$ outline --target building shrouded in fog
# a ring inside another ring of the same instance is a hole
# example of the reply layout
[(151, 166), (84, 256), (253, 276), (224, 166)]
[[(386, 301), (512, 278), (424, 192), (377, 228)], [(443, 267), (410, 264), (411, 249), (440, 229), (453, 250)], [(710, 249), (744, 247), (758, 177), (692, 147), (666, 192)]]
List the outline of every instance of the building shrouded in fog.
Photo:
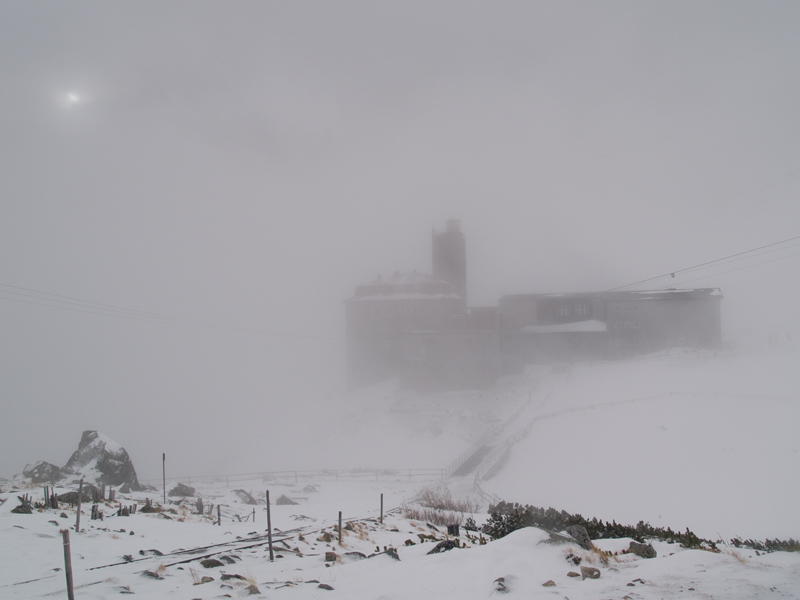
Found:
[(629, 357), (672, 347), (717, 348), (721, 342), (721, 325), (720, 302), (723, 296), (718, 288), (700, 289), (674, 289), (651, 291), (620, 291), (595, 294), (533, 294), (503, 296), (499, 301), (498, 322), (502, 352), (508, 362), (544, 364), (552, 363)]
[(460, 228), (460, 221), (452, 219), (446, 221), (445, 231), (441, 232), (432, 231), (432, 271), (433, 277), (449, 282), (455, 286), (457, 292), (466, 304), (467, 298), (466, 245), (464, 236)]
[(483, 388), (495, 381), (499, 373), (528, 365), (630, 357), (672, 347), (717, 348), (721, 342), (720, 290), (716, 288), (701, 289), (559, 294), (530, 294), (502, 296), (497, 307), (468, 308), (467, 303), (466, 243), (458, 220), (447, 220), (444, 232), (432, 232), (432, 275), (416, 272), (399, 273), (358, 286), (346, 305), (348, 385), (353, 389), (398, 376), (405, 385), (421, 389)]
[(426, 389), (446, 389), (466, 387), (483, 387), (495, 380), (499, 367), (499, 360), (495, 308), (466, 308), (466, 259), (464, 235), (457, 220), (448, 220), (444, 232), (432, 232), (432, 257), (433, 275), (416, 272), (400, 272), (357, 286), (354, 295), (346, 301), (347, 363), (348, 387), (357, 388), (395, 376), (400, 377), (406, 385)]
[(422, 273), (397, 273), (390, 277), (383, 278), (358, 286), (353, 297), (346, 301), (348, 369), (348, 383), (352, 387), (369, 384), (399, 374), (403, 356), (402, 340), (405, 335), (420, 331), (438, 331), (445, 327), (446, 320), (466, 313), (465, 303), (453, 284)]

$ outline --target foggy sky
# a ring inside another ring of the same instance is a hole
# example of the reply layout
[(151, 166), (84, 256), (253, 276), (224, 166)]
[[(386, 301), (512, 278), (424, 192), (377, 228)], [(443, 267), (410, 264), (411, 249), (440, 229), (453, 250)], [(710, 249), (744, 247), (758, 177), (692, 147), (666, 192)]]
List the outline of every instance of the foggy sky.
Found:
[[(204, 2), (22, 2), (0, 4), (0, 283), (229, 327), (314, 337), (291, 337), (125, 319), (43, 307), (0, 286), (0, 475), (10, 476), (37, 458), (64, 465), (84, 429), (99, 429), (129, 449), (141, 476), (158, 476), (164, 450), (180, 473), (323, 467), (324, 450), (282, 454), (268, 449), (267, 437), (286, 442), (343, 388), (344, 301), (358, 283), (398, 269), (430, 270), (430, 230), (458, 217), (466, 234), (470, 305), (492, 305), (506, 293), (601, 291), (800, 234), (800, 6), (795, 2), (374, 2), (288, 3)], [(687, 283), (691, 287), (723, 287), (724, 329), (797, 327), (798, 263), (797, 257)]]

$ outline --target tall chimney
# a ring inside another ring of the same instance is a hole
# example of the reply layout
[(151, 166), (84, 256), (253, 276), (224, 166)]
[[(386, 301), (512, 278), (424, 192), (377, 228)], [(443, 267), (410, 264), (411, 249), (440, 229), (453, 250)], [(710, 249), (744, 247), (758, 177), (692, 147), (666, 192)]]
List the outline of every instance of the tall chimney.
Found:
[(445, 222), (445, 232), (432, 232), (432, 273), (434, 277), (453, 284), (456, 288), (458, 293), (466, 304), (467, 299), (466, 292), (466, 265), (465, 238), (460, 227), (460, 220), (450, 219)]

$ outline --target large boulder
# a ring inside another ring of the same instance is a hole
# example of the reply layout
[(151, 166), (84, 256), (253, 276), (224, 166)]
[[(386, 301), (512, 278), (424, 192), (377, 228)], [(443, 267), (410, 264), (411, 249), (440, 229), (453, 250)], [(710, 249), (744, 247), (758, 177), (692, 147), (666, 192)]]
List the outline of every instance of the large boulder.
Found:
[(169, 496), (188, 497), (193, 497), (195, 493), (195, 488), (182, 483), (177, 483), (168, 493)]
[(651, 544), (647, 544), (639, 543), (635, 541), (631, 541), (628, 548), (627, 552), (643, 558), (653, 558), (657, 557), (657, 553)]
[(53, 484), (59, 479), (60, 473), (60, 468), (50, 463), (43, 461), (38, 461), (28, 465), (23, 469), (23, 476), (31, 480), (32, 483), (49, 483)]
[(249, 505), (256, 505), (259, 503), (248, 492), (242, 489), (236, 489), (232, 491), (239, 499), (242, 502)]
[(127, 484), (131, 490), (137, 491), (141, 489), (133, 464), (126, 450), (108, 437), (94, 430), (88, 430), (83, 432), (78, 448), (72, 455), (67, 463), (60, 471), (61, 477), (84, 478), (89, 481), (115, 486)]
[(575, 540), (578, 544), (580, 546), (586, 550), (592, 550), (593, 545), (586, 528), (580, 525), (573, 525), (566, 528), (565, 532)]

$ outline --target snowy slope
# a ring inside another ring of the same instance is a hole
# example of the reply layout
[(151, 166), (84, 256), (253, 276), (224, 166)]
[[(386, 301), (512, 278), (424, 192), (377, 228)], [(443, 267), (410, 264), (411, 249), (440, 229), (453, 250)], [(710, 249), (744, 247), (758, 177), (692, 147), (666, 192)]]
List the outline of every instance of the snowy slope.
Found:
[(703, 537), (800, 537), (800, 515), (795, 508), (800, 482), (793, 474), (800, 472), (800, 370), (800, 357), (794, 350), (760, 355), (675, 353), (640, 361), (573, 365), (566, 373), (543, 374), (533, 405), (520, 419), (520, 428), (530, 426), (528, 435), (512, 447), (498, 475), (481, 484), (486, 491), (505, 499), (633, 524), (639, 520), (680, 529), (688, 527)]
[[(313, 417), (325, 426), (298, 430), (295, 444), (326, 449), (320, 460), (340, 466), (444, 467), (469, 447), (491, 446), (471, 473), (446, 482), (455, 494), (476, 494), (475, 481), (487, 495), (632, 524), (640, 520), (677, 529), (688, 527), (702, 537), (800, 538), (800, 519), (796, 510), (800, 449), (796, 431), (800, 418), (800, 357), (792, 348), (766, 353), (700, 353), (676, 351), (636, 361), (532, 368), (519, 377), (508, 378), (489, 391), (423, 395), (401, 391), (389, 383), (346, 398)], [(72, 549), (78, 598), (109, 598), (129, 591), (148, 599), (242, 597), (253, 583), (264, 597), (309, 598), (486, 598), (497, 593), (495, 579), (504, 578), (509, 597), (590, 599), (605, 598), (800, 598), (800, 553), (761, 554), (724, 547), (719, 554), (656, 542), (657, 559), (613, 554), (627, 547), (628, 540), (601, 540), (596, 546), (611, 553), (607, 559), (573, 545), (550, 545), (544, 533), (531, 527), (485, 545), (460, 537), (467, 548), (426, 555), (446, 535), (392, 511), (383, 524), (377, 523), (380, 493), (388, 510), (409, 502), (426, 483), (384, 472), (378, 481), (300, 475), (298, 481), (256, 479), (238, 483), (263, 503), (265, 489), (294, 498), (299, 505), (271, 507), (279, 557), (270, 563), (266, 546), (264, 505), (247, 506), (221, 481), (196, 485), (205, 502), (222, 505), (223, 527), (214, 526), (210, 518), (193, 514), (193, 500), (164, 506), (169, 520), (158, 514), (109, 516), (119, 504), (105, 504), (106, 520), (90, 521), (84, 505), (81, 533), (72, 532)], [(59, 529), (75, 525), (75, 509), (67, 507), (24, 515), (11, 514), (17, 495), (26, 492), (40, 502), (41, 488), (13, 489), (7, 481), (0, 496), (0, 598), (37, 598), (64, 595), (63, 554)], [(578, 567), (566, 560), (570, 552), (601, 571), (598, 581), (566, 576)], [(334, 535), (339, 510), (353, 526), (342, 542), (320, 540), (324, 531)], [(122, 503), (162, 502), (160, 492), (117, 494)], [(368, 555), (385, 547), (396, 547), (400, 562), (382, 554), (361, 562), (343, 554), (353, 550)], [(232, 564), (204, 569), (197, 560), (204, 555), (237, 555)], [(337, 561), (325, 563), (326, 551), (337, 552)], [(143, 575), (146, 570), (157, 572), (163, 580)], [(195, 586), (203, 575), (214, 580)], [(185, 550), (206, 547), (194, 555)]]

